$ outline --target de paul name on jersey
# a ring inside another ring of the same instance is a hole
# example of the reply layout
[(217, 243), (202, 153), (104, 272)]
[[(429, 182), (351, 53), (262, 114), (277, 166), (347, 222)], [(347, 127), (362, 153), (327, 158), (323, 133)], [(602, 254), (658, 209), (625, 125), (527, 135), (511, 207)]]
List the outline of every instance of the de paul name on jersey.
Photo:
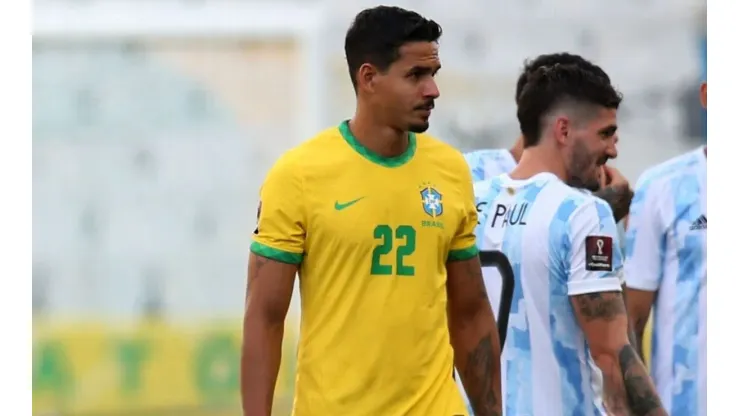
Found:
[(492, 212), (492, 219), (490, 227), (494, 228), (498, 225), (502, 227), (517, 225), (526, 225), (526, 213), (529, 207), (529, 202), (520, 202), (508, 205), (500, 204), (496, 204), (494, 209)]

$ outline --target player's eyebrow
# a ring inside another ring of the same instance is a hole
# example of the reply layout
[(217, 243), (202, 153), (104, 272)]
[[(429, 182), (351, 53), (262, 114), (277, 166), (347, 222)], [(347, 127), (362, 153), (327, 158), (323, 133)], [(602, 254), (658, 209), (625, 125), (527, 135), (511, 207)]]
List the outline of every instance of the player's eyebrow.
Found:
[(429, 66), (417, 65), (413, 66), (408, 70), (407, 74), (411, 74), (428, 75), (426, 74), (436, 75), (439, 70), (440, 70), (442, 66), (438, 64), (439, 65)]
[(613, 124), (599, 130), (598, 133), (603, 136), (608, 137), (613, 136), (616, 132), (618, 128), (618, 126), (614, 124)]

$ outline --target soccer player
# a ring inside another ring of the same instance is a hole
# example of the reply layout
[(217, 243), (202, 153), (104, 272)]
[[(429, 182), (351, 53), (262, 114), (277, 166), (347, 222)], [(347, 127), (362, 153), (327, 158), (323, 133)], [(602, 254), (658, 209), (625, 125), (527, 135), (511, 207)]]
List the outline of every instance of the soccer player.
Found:
[(522, 157), (515, 169), (492, 180), (486, 199), (488, 208), (481, 217), (478, 239), (481, 247), (501, 250), (511, 260), (516, 282), (502, 364), (503, 389), (505, 414), (537, 416), (566, 415), (665, 415), (651, 380), (628, 336), (628, 322), (620, 284), (622, 261), (620, 251), (615, 247), (616, 225), (611, 209), (604, 201), (578, 189), (597, 186), (599, 169), (610, 158), (617, 157), (617, 111), (622, 98), (608, 81), (576, 65), (556, 65), (537, 69), (530, 75), (519, 99), (517, 115), (524, 139)]
[[(510, 149), (486, 149), (469, 152), (464, 155), (470, 167), (475, 185), (478, 213), (483, 209), (482, 194), (488, 189), (485, 182), (503, 173), (508, 173), (512, 171), (520, 159), (523, 149), (524, 140), (521, 133)], [(627, 215), (633, 193), (628, 182), (616, 168), (605, 165), (603, 167), (605, 179), (603, 187), (594, 185), (590, 190), (610, 205), (614, 213), (617, 222), (623, 220)], [(564, 65), (575, 65), (598, 76), (603, 77), (610, 82), (610, 78), (601, 68), (577, 54), (563, 53), (538, 55), (535, 59), (526, 61), (522, 72), (517, 80), (515, 92), (515, 101), (518, 102), (527, 79), (535, 70), (541, 67), (550, 67), (557, 64)]]
[(345, 36), (345, 53), (357, 100), (356, 115), (285, 153), (270, 170), (262, 187), (258, 222), (250, 252), (242, 360), (242, 398), (244, 413), (249, 416), (269, 416), (280, 359), (284, 320), (290, 301), (295, 274), (299, 273), (302, 307), (293, 415), (398, 416), (402, 415), (447, 416), (467, 414), (453, 377), (453, 364), (458, 370), (477, 415), (501, 415), (500, 374), (500, 348), (494, 316), (484, 287), (474, 232), (477, 221), (470, 173), (461, 152), (425, 134), (438, 92), (434, 77), (441, 66), (437, 49), (442, 27), (416, 13), (395, 7), (380, 6), (359, 12)]
[[(662, 401), (673, 416), (703, 416), (707, 414), (706, 390), (707, 386), (707, 349), (706, 304), (707, 300), (706, 231), (707, 176), (706, 146), (655, 166), (643, 173), (637, 183), (636, 192), (630, 211), (631, 221), (627, 232), (625, 274), (628, 291), (628, 310), (640, 344), (650, 312), (653, 307), (653, 326), (651, 372)], [(707, 85), (703, 83), (700, 90), (701, 103), (706, 109)]]

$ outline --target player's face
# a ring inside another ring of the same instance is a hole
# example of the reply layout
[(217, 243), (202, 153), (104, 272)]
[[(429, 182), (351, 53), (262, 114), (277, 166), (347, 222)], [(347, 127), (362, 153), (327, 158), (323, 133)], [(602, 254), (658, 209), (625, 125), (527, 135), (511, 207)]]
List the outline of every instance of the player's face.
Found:
[(428, 130), (431, 111), (434, 107), (434, 100), (439, 97), (440, 93), (434, 78), (441, 65), (438, 53), (438, 44), (433, 42), (413, 42), (403, 45), (399, 50), (399, 57), (388, 69), (386, 73), (378, 76), (377, 86), (378, 98), (388, 120), (398, 129), (420, 133)]
[(708, 83), (704, 82), (701, 84), (700, 91), (700, 101), (702, 105), (706, 110), (707, 106), (707, 84)]
[(568, 184), (575, 187), (584, 188), (593, 191), (600, 189), (601, 183), (600, 178), (602, 167), (609, 159), (616, 158), (617, 154), (616, 144), (618, 137), (616, 133), (617, 127), (616, 110), (603, 108), (598, 111), (590, 120), (572, 125), (568, 133), (570, 137), (565, 148), (568, 173), (569, 179)]

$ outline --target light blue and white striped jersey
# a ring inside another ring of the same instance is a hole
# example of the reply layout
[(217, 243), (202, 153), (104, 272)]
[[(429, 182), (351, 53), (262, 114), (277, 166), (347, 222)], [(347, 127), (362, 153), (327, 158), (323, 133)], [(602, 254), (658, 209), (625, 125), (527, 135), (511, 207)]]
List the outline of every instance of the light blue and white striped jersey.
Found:
[(485, 150), (479, 150), (466, 153), (464, 155), (472, 174), (473, 182), (483, 181), (491, 179), (503, 173), (508, 173), (512, 171), (516, 165), (516, 161), (511, 153), (508, 149), (487, 149)]
[(603, 377), (592, 359), (584, 334), (579, 326), (570, 301), (571, 296), (599, 292), (621, 290), (622, 255), (616, 244), (616, 226), (611, 208), (602, 200), (567, 185), (551, 173), (541, 173), (526, 180), (515, 180), (504, 174), (492, 180), (485, 198), (487, 209), (483, 212), (477, 231), (478, 245), (483, 250), (499, 250), (506, 254), (512, 264), (516, 281), (505, 345), (502, 356), (502, 380), (505, 414), (535, 416), (606, 415), (602, 398)]
[(703, 147), (648, 169), (638, 180), (630, 211), (626, 245), (625, 278), (628, 287), (646, 291), (658, 291), (653, 310), (654, 325), (652, 343), (651, 373), (665, 408), (673, 416), (706, 416), (707, 363), (706, 310), (707, 293), (706, 288), (707, 271), (706, 262), (706, 158)]

